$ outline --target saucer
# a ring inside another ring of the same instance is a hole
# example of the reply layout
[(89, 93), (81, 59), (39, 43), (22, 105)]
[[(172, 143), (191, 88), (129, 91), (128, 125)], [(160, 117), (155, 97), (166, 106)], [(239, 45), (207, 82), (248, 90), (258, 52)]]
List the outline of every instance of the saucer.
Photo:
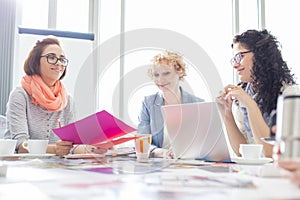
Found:
[(264, 142), (274, 145), (276, 144), (276, 138), (274, 137), (268, 137), (266, 138), (261, 138)]
[(5, 155), (0, 155), (0, 160), (17, 160), (21, 158), (22, 157), (18, 154), (3, 154)]
[(55, 154), (48, 154), (50, 153), (42, 154), (36, 154), (24, 153), (20, 153), (18, 154), (14, 154), (17, 155), (23, 158), (27, 158), (31, 159), (38, 158), (42, 159), (43, 158), (49, 158), (57, 155)]
[(235, 158), (231, 158), (232, 161), (238, 164), (253, 165), (261, 165), (266, 164), (274, 161), (273, 160), (272, 158), (268, 158), (252, 159), (245, 159), (241, 157), (237, 157)]

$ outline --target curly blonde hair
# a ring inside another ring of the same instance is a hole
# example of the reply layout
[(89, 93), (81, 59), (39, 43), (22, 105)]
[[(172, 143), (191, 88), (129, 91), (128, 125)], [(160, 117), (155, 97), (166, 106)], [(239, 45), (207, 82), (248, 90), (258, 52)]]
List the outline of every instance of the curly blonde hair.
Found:
[[(178, 54), (177, 53), (165, 50), (165, 51), (161, 53), (154, 56), (152, 60), (153, 65), (159, 65), (163, 63), (165, 63), (169, 66), (171, 67), (173, 66), (175, 70), (179, 75), (180, 80), (181, 79), (185, 76), (186, 76), (186, 65), (183, 61), (182, 57)], [(148, 74), (152, 79), (153, 75), (153, 72), (152, 65), (148, 70)]]

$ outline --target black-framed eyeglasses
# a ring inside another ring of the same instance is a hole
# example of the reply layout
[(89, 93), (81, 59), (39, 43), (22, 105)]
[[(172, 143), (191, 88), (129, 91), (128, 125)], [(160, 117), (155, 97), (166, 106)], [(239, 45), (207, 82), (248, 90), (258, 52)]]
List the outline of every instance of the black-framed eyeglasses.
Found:
[(252, 50), (247, 50), (249, 51), (240, 52), (236, 54), (235, 55), (230, 61), (231, 65), (238, 64), (240, 63), (242, 59), (242, 55), (248, 53), (252, 52)]
[(68, 65), (69, 60), (65, 58), (61, 57), (61, 58), (56, 57), (54, 54), (45, 54), (47, 55), (43, 55), (39, 57), (46, 57), (48, 63), (51, 64), (55, 64), (59, 61), (60, 61), (62, 66), (65, 67), (69, 66)]

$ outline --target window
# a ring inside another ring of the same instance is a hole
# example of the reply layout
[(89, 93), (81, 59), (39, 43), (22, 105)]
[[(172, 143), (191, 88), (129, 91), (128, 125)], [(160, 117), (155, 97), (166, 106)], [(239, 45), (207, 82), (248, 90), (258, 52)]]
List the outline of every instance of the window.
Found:
[(58, 0), (57, 3), (57, 25), (56, 29), (60, 30), (78, 32), (83, 32), (87, 33), (89, 30), (88, 31), (89, 17), (89, 1), (85, 0)]
[(275, 1), (269, 0), (265, 0), (266, 14), (266, 27), (273, 35), (277, 37), (278, 40), (282, 46), (282, 52), (283, 60), (285, 60), (290, 68), (292, 69), (292, 73), (295, 73), (296, 78), (298, 78), (298, 84), (299, 82), (300, 72), (298, 55), (298, 51), (293, 51), (299, 48), (300, 42), (296, 39), (300, 34), (300, 27), (296, 25), (296, 21), (300, 16), (298, 2), (298, 0), (288, 0), (290, 1), (283, 0)]
[[(112, 55), (113, 59), (104, 63), (108, 63), (107, 66), (100, 66), (104, 68), (97, 69), (100, 71), (97, 83), (97, 90), (99, 98), (97, 101), (97, 110), (106, 110), (114, 115), (118, 116), (119, 112), (119, 106), (113, 106), (120, 104), (120, 95), (119, 97), (120, 85), (119, 83), (120, 79), (120, 41), (118, 37), (120, 34), (121, 12), (121, 1), (101, 1), (100, 10), (99, 37), (99, 44), (110, 44), (109, 49), (104, 50), (108, 53)], [(108, 59), (106, 58), (100, 57), (101, 61)], [(100, 46), (101, 51), (101, 45)]]
[(22, 13), (20, 25), (24, 27), (31, 28), (35, 28), (44, 29), (48, 28), (48, 0), (22, 0), (24, 1), (19, 1), (17, 2), (21, 4), (22, 9), (21, 13)]
[[(208, 101), (213, 100), (214, 96), (211, 91), (222, 90), (224, 85), (234, 82), (234, 73), (230, 61), (232, 54), (231, 46), (232, 38), (232, 0), (212, 0), (208, 1), (190, 0), (154, 0), (150, 1), (142, 0), (134, 0), (124, 1), (100, 1), (98, 24), (97, 42), (101, 45), (111, 41), (110, 55), (114, 54), (103, 68), (99, 70), (99, 66), (94, 66), (93, 71), (100, 72), (98, 79), (94, 81), (99, 98), (97, 102), (97, 110), (105, 109), (117, 116), (122, 112), (126, 116), (121, 117), (132, 125), (136, 125), (141, 102), (144, 96), (153, 94), (158, 90), (147, 75), (147, 70), (151, 60), (154, 55), (166, 49), (181, 53), (188, 67), (187, 76), (182, 83), (183, 88)], [(295, 19), (300, 15), (297, 11), (298, 0), (280, 1), (265, 0), (266, 18), (266, 28), (274, 34), (282, 45), (283, 57), (299, 78), (300, 71), (297, 67), (297, 54), (289, 49), (297, 49), (300, 43), (293, 39), (300, 33), (300, 28), (293, 26), (286, 22)], [(68, 0), (57, 0), (56, 29), (68, 31), (89, 32), (89, 1), (83, 0), (72, 1)], [(22, 22), (16, 25), (33, 28), (48, 28), (48, 14), (49, 0), (25, 0), (19, 1), (22, 5), (22, 18)], [(249, 29), (257, 29), (259, 16), (257, 1), (239, 0), (239, 33)], [(122, 27), (129, 38), (125, 38), (124, 45), (124, 54), (120, 55), (122, 51), (120, 32)], [(91, 53), (97, 44), (93, 43), (88, 45), (91, 52), (85, 52), (87, 56)], [(208, 80), (217, 82), (220, 78), (220, 85), (211, 84)], [(159, 32), (162, 36), (148, 35)], [(133, 47), (129, 47), (136, 42), (141, 42)], [(124, 14), (124, 24), (122, 24), (122, 14)], [(76, 49), (76, 53), (82, 51), (82, 49)], [(101, 61), (109, 58), (100, 57)], [(143, 45), (142, 41), (146, 41), (147, 45)], [(207, 74), (215, 75), (209, 78)], [(205, 60), (200, 58), (204, 54)]]
[[(89, 1), (83, 0), (78, 0), (74, 1), (70, 0), (57, 0), (57, 9), (56, 11), (57, 15), (52, 17), (56, 17), (56, 29), (65, 31), (82, 32), (88, 32), (89, 18)], [(22, 0), (24, 1), (19, 1), (22, 6), (22, 18), (21, 25), (28, 28), (47, 29), (48, 27), (49, 0)]]
[[(155, 46), (141, 46), (128, 53), (125, 58), (124, 68), (124, 77), (130, 74), (136, 73), (136, 79), (143, 77), (144, 81), (128, 91), (130, 94), (128, 99), (124, 98), (124, 113), (129, 113), (129, 119), (124, 119), (129, 120), (134, 124), (137, 124), (137, 117), (140, 110), (140, 104), (144, 96), (153, 94), (157, 90), (153, 83), (147, 76), (147, 66), (154, 55), (169, 47), (164, 40), (168, 40), (167, 36), (174, 37), (173, 44), (169, 44), (170, 50), (176, 51), (182, 54), (186, 63), (188, 64), (188, 74), (183, 83), (183, 87), (198, 96), (203, 98), (208, 101), (214, 99), (214, 94), (210, 94), (213, 87), (219, 87), (215, 90), (222, 90), (223, 84), (232, 83), (232, 68), (229, 61), (231, 57), (231, 50), (230, 46), (232, 37), (232, 19), (231, 0), (220, 1), (216, 0), (205, 1), (193, 0), (181, 1), (183, 0), (155, 0), (149, 1), (131, 0), (126, 2), (125, 7), (125, 31), (132, 31), (147, 28), (166, 32), (166, 38), (157, 38)], [(203, 50), (211, 60), (217, 71), (213, 77), (207, 77), (207, 73), (212, 72), (206, 61), (200, 62), (195, 62), (196, 57), (201, 55), (200, 51), (194, 52), (193, 45), (197, 46)], [(212, 84), (208, 85), (206, 79), (215, 80), (221, 79), (221, 86), (217, 86)], [(148, 40), (154, 36), (149, 34), (149, 38), (145, 32), (144, 40)], [(190, 47), (186, 42), (182, 42), (186, 40), (191, 42)]]
[(240, 19), (239, 24), (240, 22), (240, 28), (239, 32), (241, 33), (249, 29), (257, 29), (258, 27), (258, 10), (257, 1), (240, 0), (239, 3), (239, 15)]

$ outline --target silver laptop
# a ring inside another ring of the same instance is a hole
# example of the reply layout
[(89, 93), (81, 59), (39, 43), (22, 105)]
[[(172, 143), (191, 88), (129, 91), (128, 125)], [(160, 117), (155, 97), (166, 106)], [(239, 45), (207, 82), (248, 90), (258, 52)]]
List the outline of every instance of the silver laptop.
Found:
[(217, 161), (230, 162), (230, 155), (220, 116), (218, 110), (216, 102), (203, 102), (199, 103), (181, 104), (163, 106), (161, 108), (163, 116), (169, 136), (172, 150), (176, 159), (198, 159), (210, 161)]

